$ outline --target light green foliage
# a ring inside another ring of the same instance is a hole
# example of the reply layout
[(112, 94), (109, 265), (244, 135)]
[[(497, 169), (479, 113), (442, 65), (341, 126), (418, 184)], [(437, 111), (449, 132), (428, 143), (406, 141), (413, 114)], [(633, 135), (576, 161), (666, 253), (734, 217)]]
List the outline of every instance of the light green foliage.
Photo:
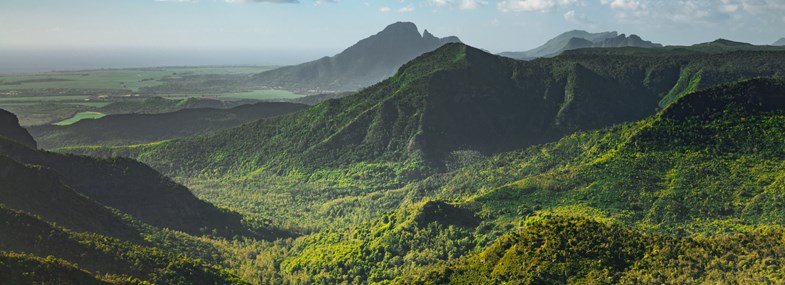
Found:
[(88, 119), (97, 119), (106, 116), (106, 114), (98, 112), (81, 112), (68, 119), (55, 123), (54, 124), (54, 125), (63, 126), (70, 125), (75, 123), (81, 120)]

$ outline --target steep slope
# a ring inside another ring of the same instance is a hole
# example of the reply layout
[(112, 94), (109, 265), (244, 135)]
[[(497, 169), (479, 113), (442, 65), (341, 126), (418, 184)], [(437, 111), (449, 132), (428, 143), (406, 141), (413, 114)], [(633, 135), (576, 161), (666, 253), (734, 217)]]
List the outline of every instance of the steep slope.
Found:
[(80, 269), (66, 261), (61, 259), (51, 258), (42, 258), (26, 254), (10, 253), (0, 252), (0, 280), (9, 285), (42, 284), (75, 285), (99, 285), (116, 284), (102, 280)]
[(678, 234), (697, 232), (734, 231), (747, 225), (770, 224), (782, 225), (785, 217), (779, 206), (785, 197), (782, 191), (785, 157), (779, 139), (785, 135), (780, 125), (785, 122), (785, 83), (782, 79), (756, 79), (713, 88), (687, 95), (655, 116), (636, 123), (626, 124), (607, 130), (575, 134), (550, 145), (496, 156), (490, 160), (461, 170), (432, 192), (445, 199), (462, 199), (472, 197), (469, 203), (494, 215), (504, 216), (522, 211), (580, 205), (592, 208), (622, 221), (649, 229)]
[(354, 91), (374, 84), (394, 74), (397, 69), (405, 63), (424, 53), (434, 50), (446, 43), (459, 42), (457, 37), (436, 38), (426, 30), (421, 36), (415, 24), (408, 22), (398, 22), (388, 26), (380, 32), (360, 41), (333, 57), (325, 57), (318, 60), (297, 65), (284, 67), (255, 75), (253, 79), (256, 84), (264, 84), (270, 86), (282, 86), (288, 90), (341, 91)]
[(422, 200), (369, 221), (342, 229), (329, 229), (302, 239), (292, 250), (294, 256), (282, 263), (283, 276), (298, 277), (306, 275), (310, 282), (346, 283), (401, 281), (414, 284), (494, 284), (498, 283), (557, 284), (576, 282), (616, 284), (715, 282), (728, 279), (741, 283), (780, 283), (783, 266), (778, 257), (785, 249), (782, 239), (785, 217), (782, 210), (785, 156), (780, 139), (785, 135), (785, 79), (754, 79), (689, 94), (658, 114), (644, 120), (597, 131), (574, 134), (554, 143), (498, 155), (451, 173), (435, 175), (412, 185), (398, 199)]
[(564, 33), (550, 40), (540, 47), (524, 52), (503, 52), (498, 55), (518, 59), (531, 59), (543, 57), (554, 57), (566, 51), (570, 50), (586, 48), (615, 48), (626, 47), (655, 48), (662, 47), (662, 45), (643, 40), (638, 36), (633, 34), (628, 37), (624, 34), (619, 35), (615, 32), (591, 33), (579, 30), (576, 30)]
[(75, 192), (67, 186), (63, 184), (57, 174), (50, 170), (40, 167), (23, 165), (4, 156), (0, 156), (0, 203), (9, 208), (37, 215), (42, 218), (78, 232), (93, 232), (126, 240), (141, 241), (140, 232), (108, 209), (84, 196)]
[(83, 145), (125, 145), (147, 143), (209, 132), (233, 127), (256, 120), (298, 111), (306, 108), (306, 105), (287, 103), (266, 102), (239, 106), (229, 109), (187, 109), (169, 113), (157, 114), (132, 114), (110, 115), (96, 120), (83, 120), (72, 125), (62, 126), (49, 125), (43, 126), (36, 126), (28, 128), (41, 147), (46, 149), (61, 147)]
[[(246, 284), (222, 268), (156, 248), (137, 245), (92, 233), (78, 234), (49, 224), (36, 217), (0, 206), (0, 243), (0, 251), (23, 252), (37, 256), (51, 256), (77, 264), (82, 268), (96, 274), (107, 274), (119, 276), (121, 280), (128, 276), (155, 283), (164, 284)], [(20, 267), (24, 271), (35, 269), (29, 264)], [(11, 280), (25, 276), (14, 275), (12, 270)], [(2, 274), (2, 266), (0, 266), (0, 274)]]
[(785, 38), (780, 38), (780, 39), (776, 41), (773, 43), (771, 44), (774, 46), (785, 46)]
[(37, 148), (37, 144), (33, 138), (28, 132), (28, 131), (20, 126), (17, 117), (13, 114), (0, 108), (0, 138), (3, 138), (12, 140), (31, 148)]
[[(101, 204), (118, 209), (144, 222), (155, 226), (175, 229), (194, 234), (206, 234), (213, 230), (222, 236), (251, 235), (240, 222), (240, 215), (214, 206), (198, 199), (186, 188), (174, 182), (143, 164), (129, 159), (100, 159), (83, 156), (65, 155), (36, 150), (10, 140), (0, 139), (0, 154), (19, 162), (49, 169), (36, 171), (22, 167), (7, 159), (3, 161), (5, 166), (3, 175), (9, 177), (3, 184), (10, 187), (2, 189), (14, 195), (7, 197), (8, 201), (27, 210), (35, 208), (44, 211), (34, 213), (47, 216), (45, 211), (82, 205), (86, 207), (81, 214), (86, 215), (92, 212), (98, 215), (95, 220), (91, 219), (83, 222), (102, 224), (101, 215), (102, 211), (83, 199), (67, 193), (71, 189)], [(41, 201), (27, 201), (24, 191), (29, 195), (44, 199), (55, 199), (59, 197), (76, 204), (65, 204), (48, 209)], [(103, 231), (88, 227), (80, 221), (68, 221), (60, 217), (53, 217), (53, 220), (75, 226), (79, 229)], [(105, 222), (112, 223), (111, 219)]]

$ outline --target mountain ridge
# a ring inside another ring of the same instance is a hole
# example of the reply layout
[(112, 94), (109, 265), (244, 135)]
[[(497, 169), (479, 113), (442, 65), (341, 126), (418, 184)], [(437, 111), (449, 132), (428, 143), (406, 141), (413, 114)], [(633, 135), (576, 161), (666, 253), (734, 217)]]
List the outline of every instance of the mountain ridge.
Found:
[(395, 76), (353, 95), (320, 103), (302, 112), (260, 121), (218, 133), (149, 145), (105, 148), (70, 148), (63, 151), (108, 156), (117, 155), (135, 157), (170, 175), (192, 177), (197, 174), (218, 177), (243, 173), (285, 175), (293, 170), (309, 172), (319, 169), (339, 169), (360, 163), (380, 175), (393, 165), (401, 166), (392, 178), (386, 177), (384, 185), (398, 185), (416, 174), (445, 168), (460, 153), (473, 153), (483, 156), (551, 141), (574, 131), (602, 128), (614, 124), (642, 119), (687, 93), (716, 84), (758, 76), (774, 76), (783, 69), (783, 51), (759, 52), (723, 52), (722, 56), (691, 50), (680, 51), (635, 49), (592, 49), (572, 51), (559, 57), (526, 62), (492, 55), (462, 44), (449, 44), (403, 65)]
[(375, 84), (394, 74), (399, 67), (410, 60), (422, 54), (433, 50), (446, 43), (461, 41), (453, 36), (438, 39), (426, 30), (421, 35), (416, 25), (410, 22), (397, 22), (386, 27), (376, 34), (361, 40), (336, 55), (297, 65), (284, 67), (254, 75), (252, 79), (255, 84), (263, 84), (277, 87), (282, 86), (292, 90), (299, 90), (303, 92), (338, 91), (352, 91)]
[(561, 34), (548, 41), (543, 45), (528, 51), (518, 52), (505, 52), (499, 53), (499, 55), (512, 58), (528, 60), (543, 57), (554, 57), (566, 51), (570, 50), (586, 48), (608, 48), (629, 47), (652, 48), (662, 47), (662, 45), (643, 40), (639, 36), (632, 34), (629, 36), (614, 31), (610, 32), (592, 33), (581, 30), (573, 30)]

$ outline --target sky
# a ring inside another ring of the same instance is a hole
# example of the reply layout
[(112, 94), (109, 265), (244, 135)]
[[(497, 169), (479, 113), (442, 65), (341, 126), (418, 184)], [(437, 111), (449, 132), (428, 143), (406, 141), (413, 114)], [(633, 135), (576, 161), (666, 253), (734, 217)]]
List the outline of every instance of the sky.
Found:
[(90, 53), (110, 50), (135, 51), (143, 58), (146, 51), (158, 51), (159, 58), (167, 58), (160, 51), (186, 58), (188, 53), (209, 55), (219, 64), (221, 56), (226, 56), (226, 64), (256, 56), (251, 64), (290, 64), (333, 54), (397, 21), (410, 21), (438, 36), (456, 35), (467, 44), (494, 52), (528, 50), (563, 32), (578, 29), (594, 32), (609, 31), (638, 35), (645, 39), (668, 45), (687, 45), (722, 38), (759, 44), (769, 44), (785, 36), (785, 0), (458, 0), (394, 0), (382, 1), (352, 0), (0, 0), (0, 65), (7, 63), (14, 53), (8, 51), (40, 54), (57, 50), (69, 53)]

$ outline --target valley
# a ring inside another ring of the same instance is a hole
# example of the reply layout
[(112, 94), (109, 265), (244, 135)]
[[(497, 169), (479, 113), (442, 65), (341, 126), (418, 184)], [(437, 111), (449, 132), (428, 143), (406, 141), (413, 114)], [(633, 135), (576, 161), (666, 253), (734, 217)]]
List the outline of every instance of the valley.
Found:
[[(463, 42), (455, 36), (438, 37), (410, 22), (395, 22), (332, 56), (288, 66), (154, 67), (0, 75), (0, 284), (31, 284), (781, 284), (785, 278), (785, 47), (720, 39), (689, 45), (662, 45), (631, 34), (571, 30), (527, 51), (495, 53)], [(405, 13), (388, 7), (379, 13)]]

